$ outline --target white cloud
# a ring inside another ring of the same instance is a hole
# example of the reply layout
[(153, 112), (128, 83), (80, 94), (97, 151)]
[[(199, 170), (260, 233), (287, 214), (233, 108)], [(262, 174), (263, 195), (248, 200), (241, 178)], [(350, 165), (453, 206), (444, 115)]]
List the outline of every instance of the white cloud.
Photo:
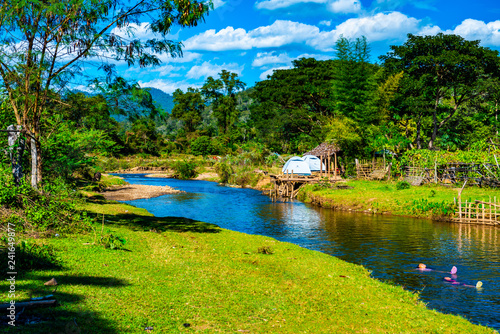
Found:
[(244, 68), (244, 65), (238, 65), (237, 63), (233, 63), (218, 65), (211, 64), (211, 63), (206, 61), (201, 65), (197, 65), (192, 67), (186, 74), (186, 78), (193, 79), (207, 78), (208, 76), (217, 77), (220, 72), (224, 69), (228, 71), (236, 73), (241, 76), (241, 74)]
[(373, 16), (369, 16), (349, 19), (329, 31), (322, 31), (316, 26), (285, 20), (277, 20), (271, 25), (259, 27), (248, 32), (241, 28), (235, 29), (230, 26), (217, 32), (211, 29), (190, 38), (184, 43), (187, 50), (204, 50), (215, 51), (238, 50), (248, 50), (254, 48), (265, 48), (280, 47), (296, 43), (308, 45), (322, 51), (331, 51), (336, 41), (341, 35), (349, 39), (365, 36), (369, 42), (388, 40), (404, 40), (408, 33), (418, 33), (420, 20), (408, 16), (399, 12), (392, 12), (388, 13), (379, 13)]
[[(126, 39), (136, 39), (143, 40), (155, 38), (162, 38), (161, 34), (153, 33), (150, 29), (150, 22), (143, 22), (139, 24), (134, 23), (130, 23), (127, 27), (120, 28), (116, 27), (112, 29), (111, 33)], [(166, 38), (172, 40), (177, 40), (179, 36), (181, 29), (180, 29), (174, 34), (167, 34)]]
[(158, 75), (162, 76), (175, 77), (179, 76), (179, 74), (174, 72), (176, 72), (182, 70), (186, 69), (185, 68), (184, 66), (176, 66), (168, 64), (162, 66), (147, 70), (150, 72), (158, 72)]
[(307, 40), (315, 37), (319, 32), (319, 28), (310, 25), (284, 20), (277, 20), (272, 25), (259, 27), (248, 32), (244, 29), (240, 28), (236, 29), (230, 26), (216, 32), (213, 28), (190, 38), (184, 42), (186, 50), (205, 50), (214, 51), (237, 50), (248, 50), (252, 48), (278, 47), (293, 43), (302, 43)]
[(202, 57), (203, 56), (199, 53), (193, 52), (183, 52), (183, 56), (174, 58), (169, 55), (165, 53), (160, 55), (157, 54), (157, 55), (161, 62), (168, 63), (186, 63), (191, 62), (198, 59)]
[(275, 70), (281, 70), (290, 69), (293, 67), (291, 66), (281, 66), (283, 67), (278, 67), (270, 69), (262, 73), (261, 74), (259, 77), (260, 80), (266, 80), (268, 75), (269, 76), (272, 75)]
[(272, 52), (257, 53), (256, 58), (253, 60), (252, 65), (254, 67), (261, 67), (270, 64), (285, 64), (289, 63), (294, 59), (290, 57), (285, 53), (277, 55), (276, 55), (274, 51)]
[(430, 25), (423, 27), (417, 34), (422, 36), (429, 35), (435, 35), (439, 33), (458, 35), (468, 40), (480, 40), (482, 45), (489, 46), (500, 46), (500, 20), (494, 21), (487, 23), (483, 21), (472, 19), (467, 19), (453, 29), (443, 30), (438, 26)]
[(302, 54), (296, 57), (291, 57), (285, 53), (279, 54), (277, 55), (274, 51), (270, 52), (257, 53), (256, 58), (253, 60), (252, 65), (254, 67), (266, 67), (267, 65), (271, 65), (284, 64), (291, 65), (292, 61), (297, 59), (304, 58), (314, 58), (317, 60), (326, 60), (332, 58), (326, 55), (312, 54)]
[(221, 7), (226, 4), (226, 2), (222, 0), (213, 0), (214, 9), (216, 9), (220, 7)]
[(331, 26), (332, 21), (330, 20), (322, 20), (324, 21), (320, 21), (319, 24), (320, 25), (329, 26), (327, 27)]
[(403, 40), (408, 33), (417, 33), (419, 30), (419, 25), (420, 21), (414, 18), (410, 17), (398, 12), (392, 12), (390, 13), (381, 13), (371, 16), (350, 19), (338, 25), (334, 30), (322, 32), (313, 39), (308, 40), (307, 44), (324, 51), (331, 51), (337, 39), (341, 36), (350, 39), (365, 36), (369, 42), (388, 40)]
[(420, 30), (418, 33), (418, 35), (424, 36), (429, 35), (435, 35), (443, 31), (438, 27), (440, 26), (431, 25), (427, 25), (420, 29)]
[(500, 20), (495, 21), (488, 23), (482, 21), (471, 19), (466, 19), (459, 25), (453, 30), (448, 30), (444, 33), (451, 34), (449, 33), (459, 35), (466, 39), (471, 40), (481, 40), (482, 44), (485, 45), (500, 46)]
[(257, 9), (265, 9), (272, 10), (284, 8), (301, 3), (325, 3), (328, 1), (326, 0), (264, 0), (256, 3), (256, 5), (255, 5)]
[(239, 49), (251, 49), (252, 47), (250, 39), (246, 31), (241, 28), (235, 29), (230, 26), (217, 32), (213, 29), (210, 29), (202, 33), (187, 39), (184, 43), (186, 50), (198, 50), (221, 51)]
[(199, 88), (202, 86), (201, 85), (197, 85), (190, 83), (186, 81), (175, 81), (160, 79), (154, 79), (149, 81), (143, 81), (141, 80), (137, 82), (143, 88), (147, 87), (151, 87), (159, 89), (167, 93), (172, 94), (176, 89), (180, 89), (186, 92), (188, 87)]
[(255, 6), (259, 9), (275, 10), (289, 7), (294, 5), (308, 3), (325, 4), (327, 9), (328, 10), (335, 13), (341, 13), (345, 14), (350, 13), (358, 13), (361, 9), (361, 5), (360, 0), (262, 0), (264, 1), (257, 2)]
[(361, 5), (359, 1), (353, 0), (337, 0), (339, 1), (334, 1), (328, 4), (327, 8), (331, 11), (335, 13), (341, 13), (345, 14), (352, 13), (357, 13), (361, 11)]

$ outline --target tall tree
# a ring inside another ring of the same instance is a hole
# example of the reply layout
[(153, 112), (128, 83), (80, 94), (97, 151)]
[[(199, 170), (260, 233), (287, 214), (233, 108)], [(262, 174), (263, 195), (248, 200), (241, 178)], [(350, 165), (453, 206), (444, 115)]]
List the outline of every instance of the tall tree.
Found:
[(226, 134), (235, 123), (237, 120), (239, 115), (237, 107), (236, 92), (243, 90), (246, 85), (245, 83), (238, 79), (238, 74), (230, 72), (226, 70), (222, 70), (219, 74), (219, 79), (214, 79), (213, 77), (209, 76), (201, 89), (202, 94), (211, 102), (212, 110), (214, 116), (217, 120), (220, 132)]
[(374, 75), (379, 70), (377, 66), (369, 63), (370, 53), (370, 48), (366, 38), (364, 36), (353, 41), (348, 40), (344, 37), (340, 37), (337, 41), (335, 47), (338, 66), (335, 66), (335, 75), (333, 81), (333, 102), (336, 115), (343, 115), (363, 124), (369, 124), (374, 121), (375, 116), (372, 104), (375, 95), (376, 87), (374, 80)]
[(205, 107), (204, 101), (200, 91), (197, 89), (189, 88), (185, 94), (182, 90), (178, 89), (173, 93), (174, 101), (175, 104), (172, 110), (172, 116), (177, 119), (182, 120), (186, 132), (191, 132), (195, 131), (196, 127), (201, 123), (202, 119), (202, 113)]
[(387, 55), (380, 57), (383, 61), (386, 68), (394, 72), (404, 71), (406, 75), (410, 78), (410, 82), (418, 82), (421, 89), (419, 95), (424, 98), (431, 105), (430, 114), (432, 126), (428, 144), (429, 149), (434, 148), (439, 132), (452, 118), (458, 114), (461, 107), (485, 92), (486, 88), (484, 80), (492, 77), (497, 78), (500, 74), (500, 60), (498, 56), (498, 52), (485, 47), (480, 46), (480, 41), (469, 41), (457, 35), (446, 35), (441, 33), (434, 36), (417, 36), (409, 34), (406, 43), (401, 46), (391, 46), (391, 50)]
[[(130, 2), (123, 0), (78, 0), (56, 1), (11, 0), (2, 2), (0, 9), (0, 73), (18, 124), (21, 125), (31, 142), (32, 176), (31, 181), (34, 188), (42, 181), (41, 123), (49, 105), (59, 100), (54, 91), (63, 87), (69, 78), (79, 72), (83, 60), (105, 60), (109, 58), (126, 61), (129, 65), (139, 64), (141, 66), (156, 65), (160, 63), (158, 55), (164, 52), (176, 57), (182, 54), (181, 43), (169, 39), (168, 34), (173, 26), (189, 27), (195, 25), (206, 16), (211, 5), (211, 1), (183, 0), (141, 0)], [(144, 41), (134, 38), (133, 25), (145, 19), (151, 20), (148, 29), (160, 37)], [(122, 37), (112, 32), (114, 28), (125, 29), (129, 37)]]
[(331, 60), (323, 61), (318, 61), (312, 58), (303, 58), (293, 61), (294, 68), (283, 70), (275, 70), (268, 79), (257, 83), (253, 91), (252, 96), (255, 100), (250, 116), (251, 122), (257, 131), (259, 139), (279, 152), (289, 152), (299, 150), (299, 145), (311, 146), (316, 145), (322, 140), (320, 127), (324, 123), (324, 119), (332, 114), (331, 97), (331, 83), (335, 70), (335, 62)]

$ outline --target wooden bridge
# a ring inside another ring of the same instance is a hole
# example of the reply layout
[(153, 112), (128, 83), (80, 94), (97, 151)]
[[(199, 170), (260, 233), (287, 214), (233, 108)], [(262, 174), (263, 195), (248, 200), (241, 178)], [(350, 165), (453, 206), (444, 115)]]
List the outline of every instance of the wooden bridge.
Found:
[(322, 172), (324, 173), (317, 173), (310, 175), (302, 175), (290, 173), (291, 174), (270, 175), (270, 179), (274, 186), (270, 191), (269, 194), (273, 201), (280, 200), (291, 199), (295, 199), (301, 187), (307, 184), (312, 184), (324, 182), (336, 183), (334, 182), (344, 181), (338, 174), (331, 175), (328, 173)]

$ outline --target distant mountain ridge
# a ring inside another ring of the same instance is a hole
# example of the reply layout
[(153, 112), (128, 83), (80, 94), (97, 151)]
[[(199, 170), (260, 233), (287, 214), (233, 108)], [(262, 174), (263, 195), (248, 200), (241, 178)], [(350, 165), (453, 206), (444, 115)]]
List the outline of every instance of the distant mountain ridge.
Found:
[[(174, 106), (174, 101), (173, 96), (159, 89), (151, 87), (146, 87), (142, 88), (149, 91), (153, 100), (157, 106), (161, 107), (166, 112), (170, 113)], [(76, 89), (72, 89), (71, 92), (74, 93), (81, 93), (89, 97), (97, 95), (97, 93), (80, 90)]]
[(144, 87), (144, 89), (147, 89), (150, 93), (154, 102), (159, 106), (165, 111), (169, 113), (170, 113), (174, 106), (174, 103), (173, 96), (159, 89), (150, 87)]

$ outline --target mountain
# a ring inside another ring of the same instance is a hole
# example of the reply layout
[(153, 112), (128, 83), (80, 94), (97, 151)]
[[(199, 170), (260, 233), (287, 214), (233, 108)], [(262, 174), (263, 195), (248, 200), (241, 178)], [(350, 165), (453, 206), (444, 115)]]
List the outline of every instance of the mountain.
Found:
[(173, 96), (169, 94), (162, 91), (162, 90), (155, 88), (149, 87), (147, 88), (146, 88), (150, 93), (154, 102), (167, 112), (170, 113), (172, 109), (174, 106)]

